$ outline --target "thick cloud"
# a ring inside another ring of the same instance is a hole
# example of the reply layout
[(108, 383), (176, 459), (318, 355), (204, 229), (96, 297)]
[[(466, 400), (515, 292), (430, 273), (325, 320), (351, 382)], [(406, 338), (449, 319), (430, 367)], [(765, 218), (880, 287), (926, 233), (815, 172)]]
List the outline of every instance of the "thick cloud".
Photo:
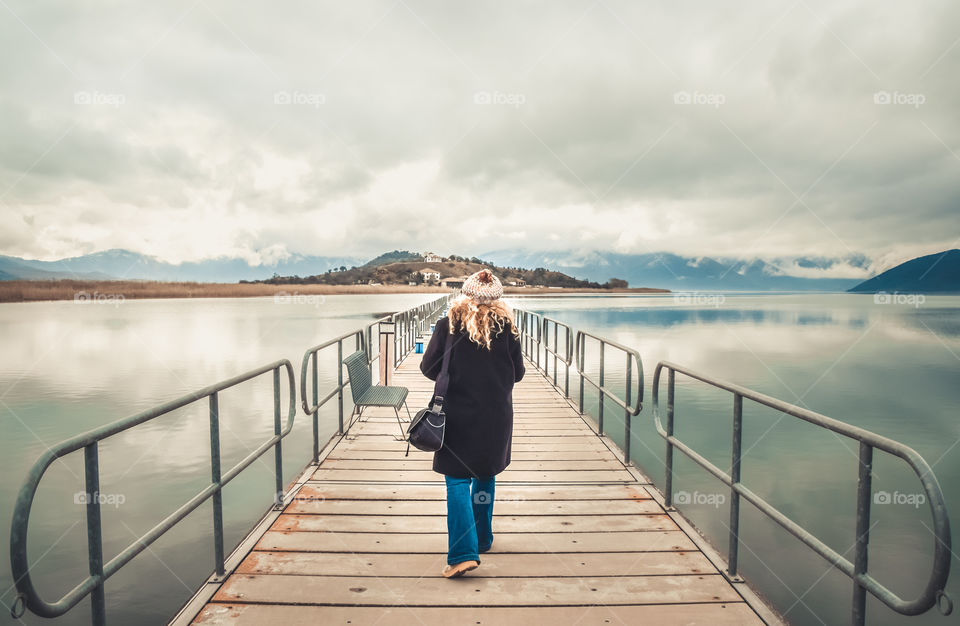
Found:
[(729, 257), (844, 256), (864, 252), (880, 266), (956, 245), (960, 158), (958, 71), (960, 6), (949, 0), (918, 3), (850, 1), (634, 3), (623, 0), (527, 3), (473, 2), (244, 3), (191, 1), (148, 5), (6, 2), (0, 9), (0, 208), (2, 253), (48, 259), (120, 246), (177, 261), (224, 255), (301, 253), (371, 255), (396, 247), (475, 255), (496, 248), (656, 251)]

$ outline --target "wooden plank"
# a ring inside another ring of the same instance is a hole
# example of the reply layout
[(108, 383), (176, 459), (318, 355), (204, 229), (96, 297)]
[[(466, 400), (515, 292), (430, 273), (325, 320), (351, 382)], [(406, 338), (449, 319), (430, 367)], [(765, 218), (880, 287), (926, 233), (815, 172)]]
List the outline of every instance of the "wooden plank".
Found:
[[(520, 461), (581, 461), (610, 459), (619, 460), (606, 448), (593, 450), (539, 451), (520, 451), (514, 448), (511, 453), (512, 463)], [(409, 455), (405, 455), (405, 447), (401, 449), (369, 450), (350, 447), (336, 448), (328, 459), (353, 460), (410, 460), (423, 459), (432, 460), (434, 453), (421, 451), (411, 446)]]
[[(662, 508), (653, 499), (620, 500), (609, 502), (591, 500), (502, 500), (498, 490), (495, 494), (494, 511), (499, 529), (499, 521), (503, 516), (552, 515), (592, 515), (596, 516), (630, 514), (662, 514)], [(286, 509), (286, 514), (335, 514), (358, 515), (446, 515), (446, 501), (438, 497), (433, 500), (374, 500), (302, 499), (298, 497)]]
[[(432, 458), (418, 459), (401, 458), (373, 460), (369, 459), (327, 459), (323, 464), (323, 468), (344, 470), (351, 469), (376, 470), (432, 470)], [(533, 470), (550, 471), (573, 470), (610, 470), (623, 469), (624, 465), (613, 457), (609, 459), (579, 460), (561, 460), (527, 461), (511, 459), (509, 470)]]
[[(645, 624), (660, 626), (764, 626), (762, 622), (750, 608), (741, 602), (724, 603), (554, 607), (471, 607), (466, 611), (470, 623), (485, 626), (530, 626), (534, 624), (626, 625)], [(464, 623), (464, 609), (457, 607), (400, 607), (259, 605), (232, 603), (210, 603), (194, 623), (209, 626), (260, 626), (264, 625), (301, 626), (316, 626), (322, 624), (348, 624), (352, 626), (447, 626)]]
[[(692, 541), (681, 531), (648, 531), (581, 533), (501, 533), (494, 529), (496, 549), (497, 553), (562, 552), (620, 552), (687, 551), (696, 549)], [(447, 554), (447, 533), (391, 533), (387, 534), (344, 532), (314, 533), (268, 531), (258, 543), (256, 549), (305, 552), (425, 552)]]
[[(309, 605), (428, 606), (471, 605), (490, 606), (564, 606), (590, 604), (656, 604), (686, 602), (733, 602), (741, 599), (720, 574), (645, 576), (588, 577), (483, 577), (475, 575), (449, 580), (439, 577), (347, 577), (248, 574), (230, 577), (213, 597), (216, 602), (262, 602)], [(469, 592), (470, 600), (465, 602), (464, 595)]]
[[(577, 532), (648, 531), (679, 530), (667, 514), (643, 514), (575, 515), (495, 515), (494, 533), (508, 532), (512, 533)], [(382, 533), (442, 533), (447, 531), (446, 515), (414, 515), (336, 514), (284, 514), (278, 518), (270, 529), (275, 531), (306, 532), (359, 532)]]
[[(703, 554), (694, 552), (645, 552), (601, 553), (522, 554), (484, 553), (481, 557), (483, 567), (470, 574), (485, 577), (580, 576), (655, 575), (716, 573), (714, 567)], [(344, 576), (438, 576), (446, 560), (444, 555), (407, 553), (388, 554), (378, 553), (362, 553), (346, 554), (255, 551), (237, 570), (237, 574), (262, 574)]]
[[(496, 477), (498, 482), (634, 482), (633, 476), (625, 470), (577, 470), (539, 471), (513, 470), (509, 467)], [(312, 481), (332, 480), (368, 482), (389, 481), (401, 482), (406, 481), (444, 481), (444, 475), (428, 470), (349, 470), (327, 469), (324, 464), (313, 474)]]
[[(590, 435), (578, 438), (552, 438), (540, 437), (533, 441), (513, 437), (512, 451), (545, 451), (543, 452), (570, 450), (600, 450), (609, 452), (609, 448), (596, 435)], [(369, 437), (365, 437), (357, 439), (344, 440), (339, 443), (336, 450), (395, 450), (406, 451), (406, 443), (388, 439), (380, 439)], [(415, 452), (416, 448), (411, 447), (411, 455)]]
[[(650, 500), (650, 494), (638, 483), (618, 485), (578, 485), (572, 489), (565, 486), (526, 485), (512, 484), (502, 485), (497, 483), (495, 487), (495, 501), (501, 504), (511, 500), (524, 502), (561, 500), (565, 501), (588, 500)], [(371, 499), (397, 501), (446, 500), (446, 491), (444, 483), (399, 485), (381, 484), (366, 484), (361, 487), (352, 484), (309, 482), (300, 490), (295, 501), (314, 499), (346, 499), (367, 500)], [(601, 506), (607, 509), (617, 504), (605, 501)]]

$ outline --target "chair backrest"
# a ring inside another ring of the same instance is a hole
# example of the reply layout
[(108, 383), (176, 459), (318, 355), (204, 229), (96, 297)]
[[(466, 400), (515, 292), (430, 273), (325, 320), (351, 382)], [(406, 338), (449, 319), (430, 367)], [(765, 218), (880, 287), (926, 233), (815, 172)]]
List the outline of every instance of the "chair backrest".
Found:
[(347, 367), (352, 395), (355, 405), (361, 396), (371, 387), (372, 381), (372, 375), (366, 355), (365, 350), (359, 350), (344, 358), (343, 362)]

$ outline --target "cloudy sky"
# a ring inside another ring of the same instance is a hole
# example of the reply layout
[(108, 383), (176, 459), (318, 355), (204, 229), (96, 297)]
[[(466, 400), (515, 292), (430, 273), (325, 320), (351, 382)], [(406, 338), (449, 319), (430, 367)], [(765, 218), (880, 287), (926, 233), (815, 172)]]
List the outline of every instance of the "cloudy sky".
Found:
[(178, 262), (227, 255), (263, 262), (291, 253), (365, 256), (396, 248), (473, 255), (501, 248), (603, 250), (739, 257), (866, 254), (882, 265), (958, 245), (960, 196), (960, 4), (953, 0), (906, 2), (829, 0), (711, 2), (598, 0), (535, 2), (461, 2), (410, 0), (339, 2), (229, 2), (225, 1), (44, 3), (0, 0), (0, 254), (50, 259), (120, 247)]

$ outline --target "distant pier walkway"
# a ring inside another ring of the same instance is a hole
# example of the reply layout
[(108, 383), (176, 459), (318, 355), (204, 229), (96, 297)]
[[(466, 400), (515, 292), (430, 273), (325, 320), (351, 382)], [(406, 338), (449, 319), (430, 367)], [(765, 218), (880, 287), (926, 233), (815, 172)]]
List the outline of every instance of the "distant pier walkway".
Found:
[[(605, 442), (532, 364), (514, 392), (515, 421), (511, 465), (497, 477), (493, 529), (495, 538), (492, 551), (481, 555), (481, 567), (457, 579), (445, 579), (439, 574), (447, 559), (444, 477), (431, 471), (431, 454), (412, 448), (407, 458), (392, 409), (365, 409), (363, 420), (325, 446), (322, 461), (277, 518), (257, 537), (250, 537), (251, 550), (196, 617), (193, 624), (280, 624), (287, 626), (325, 624), (494, 625), (571, 624), (744, 625), (765, 623), (650, 494), (653, 486), (637, 480)], [(410, 388), (409, 405), (414, 412), (430, 400), (433, 383), (419, 373), (420, 354), (410, 354), (395, 372), (392, 383)]]

